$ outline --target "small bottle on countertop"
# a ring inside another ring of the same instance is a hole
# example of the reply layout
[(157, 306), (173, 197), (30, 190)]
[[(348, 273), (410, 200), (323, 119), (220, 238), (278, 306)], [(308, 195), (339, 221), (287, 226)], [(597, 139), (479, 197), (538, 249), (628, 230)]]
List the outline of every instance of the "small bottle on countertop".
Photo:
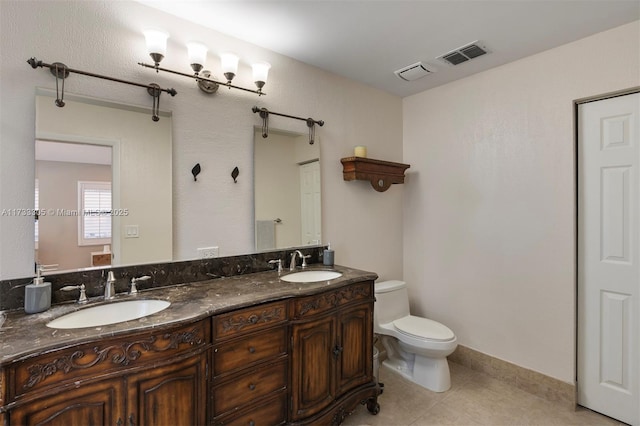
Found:
[(44, 282), (44, 278), (40, 276), (43, 269), (39, 264), (37, 271), (37, 275), (34, 279), (33, 283), (25, 286), (24, 310), (26, 314), (31, 314), (43, 312), (49, 309), (51, 305), (51, 282)]
[(330, 243), (328, 243), (328, 245), (327, 249), (324, 249), (323, 256), (323, 264), (326, 266), (333, 266), (334, 264), (334, 250), (331, 249)]

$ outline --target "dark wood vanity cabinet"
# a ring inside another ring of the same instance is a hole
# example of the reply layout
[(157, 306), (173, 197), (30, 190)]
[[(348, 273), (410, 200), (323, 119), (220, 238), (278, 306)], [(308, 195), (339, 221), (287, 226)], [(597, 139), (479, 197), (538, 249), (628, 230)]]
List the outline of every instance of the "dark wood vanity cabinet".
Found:
[(208, 320), (193, 324), (164, 330), (156, 330), (109, 339), (52, 352), (17, 362), (7, 368), (5, 377), (8, 381), (6, 401), (10, 401), (7, 417), (10, 425), (84, 425), (88, 424), (119, 425), (158, 425), (162, 424), (185, 425), (204, 424), (206, 420), (207, 351), (210, 346), (210, 330)]
[(95, 340), (29, 356), (3, 365), (0, 369), (0, 425), (206, 425), (222, 425), (339, 424), (359, 403), (366, 403), (371, 413), (377, 413), (380, 389), (373, 376), (373, 281), (366, 281), (301, 296), (240, 308), (189, 324), (154, 329)]
[(370, 411), (376, 414), (379, 408), (376, 400), (380, 390), (373, 376), (373, 282), (360, 283), (293, 301), (292, 342), (292, 377), (291, 420), (296, 423), (339, 424), (359, 403), (366, 401)]

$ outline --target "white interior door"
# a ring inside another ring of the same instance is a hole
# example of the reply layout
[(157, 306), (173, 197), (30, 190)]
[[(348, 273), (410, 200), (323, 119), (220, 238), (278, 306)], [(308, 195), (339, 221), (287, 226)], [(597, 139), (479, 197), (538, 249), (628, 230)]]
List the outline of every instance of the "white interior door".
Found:
[(300, 165), (301, 214), (301, 241), (303, 245), (319, 244), (321, 241), (321, 196), (320, 169), (319, 160)]
[(640, 189), (640, 151), (639, 147), (640, 119), (640, 93), (580, 105), (578, 113), (578, 379), (578, 404), (633, 425), (640, 425), (640, 309), (639, 302), (640, 284), (639, 247), (640, 225), (639, 209)]

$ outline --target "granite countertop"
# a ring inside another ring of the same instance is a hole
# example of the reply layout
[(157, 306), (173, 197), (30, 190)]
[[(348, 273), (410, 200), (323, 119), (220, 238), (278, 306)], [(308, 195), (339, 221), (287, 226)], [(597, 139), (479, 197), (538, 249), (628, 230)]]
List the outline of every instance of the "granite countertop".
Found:
[[(333, 280), (309, 283), (291, 283), (279, 279), (290, 272), (286, 269), (282, 274), (272, 271), (233, 276), (143, 291), (136, 295), (120, 294), (114, 300), (106, 302), (101, 298), (91, 299), (87, 305), (71, 304), (56, 305), (43, 313), (27, 315), (22, 311), (11, 311), (4, 314), (4, 323), (0, 318), (0, 366), (52, 350), (115, 335), (190, 322), (224, 312), (265, 302), (279, 300), (296, 296), (310, 295), (329, 289), (357, 282), (377, 279), (377, 274), (337, 265), (333, 269), (314, 264), (304, 270), (316, 270), (329, 269), (341, 272), (342, 276)], [(136, 298), (165, 300), (171, 302), (171, 306), (161, 312), (138, 319), (104, 326), (75, 329), (53, 329), (46, 326), (49, 321), (68, 313), (95, 305), (135, 299)]]

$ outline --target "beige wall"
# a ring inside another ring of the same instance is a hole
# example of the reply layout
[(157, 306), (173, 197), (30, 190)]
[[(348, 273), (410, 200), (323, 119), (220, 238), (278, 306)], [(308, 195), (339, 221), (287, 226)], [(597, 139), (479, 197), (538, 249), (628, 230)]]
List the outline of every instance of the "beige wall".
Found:
[[(61, 210), (78, 212), (78, 181), (96, 181), (111, 182), (112, 177), (111, 166), (50, 161), (36, 161), (36, 177), (39, 181), (39, 204), (42, 209), (57, 211)], [(62, 270), (91, 267), (91, 252), (103, 251), (103, 245), (93, 246), (78, 246), (78, 216), (58, 214), (48, 214), (39, 217), (39, 243), (36, 259), (38, 263), (46, 265), (57, 264), (57, 269)]]
[(636, 22), (403, 99), (404, 161), (411, 164), (405, 190), (404, 217), (404, 279), (408, 282), (414, 311), (447, 324), (457, 335), (463, 345), (568, 382), (574, 382), (575, 354), (575, 228), (576, 222), (573, 100), (640, 85), (640, 24)]
[[(35, 113), (34, 92), (36, 87), (56, 88), (54, 78), (47, 69), (31, 69), (26, 62), (30, 55), (49, 63), (60, 61), (71, 67), (144, 83), (154, 82), (178, 90), (177, 97), (161, 95), (160, 108), (173, 112), (173, 259), (196, 259), (198, 247), (219, 246), (220, 256), (252, 252), (254, 245), (252, 164), (253, 160), (253, 128), (261, 124), (259, 116), (251, 112), (252, 106), (266, 107), (273, 111), (324, 120), (326, 124), (316, 130), (322, 157), (323, 194), (323, 234), (336, 251), (336, 263), (376, 272), (387, 279), (402, 276), (402, 185), (395, 185), (383, 194), (375, 192), (367, 182), (344, 182), (340, 158), (352, 155), (354, 145), (368, 145), (370, 157), (393, 161), (402, 161), (402, 98), (348, 80), (258, 47), (184, 21), (132, 1), (90, 2), (33, 2), (2, 0), (0, 4), (0, 48), (2, 52), (0, 90), (0, 208), (19, 208), (32, 206)], [(234, 81), (241, 86), (253, 87), (249, 63), (266, 59), (272, 67), (263, 98), (237, 90), (222, 89), (211, 97), (198, 90), (193, 80), (142, 68), (136, 63), (149, 60), (141, 30), (147, 27), (161, 27), (171, 34), (163, 66), (189, 73), (185, 44), (191, 40), (199, 40), (211, 47), (207, 66), (219, 75), (218, 49), (235, 51), (241, 58), (238, 75)], [(33, 234), (32, 217), (0, 217), (0, 279), (31, 275), (33, 268)], [(72, 74), (64, 84), (68, 92), (150, 107), (151, 99), (144, 89)], [(271, 116), (270, 128), (303, 133), (308, 131), (306, 122)], [(201, 163), (202, 171), (195, 183), (190, 171), (196, 163)], [(237, 166), (241, 172), (235, 184), (229, 174)]]

